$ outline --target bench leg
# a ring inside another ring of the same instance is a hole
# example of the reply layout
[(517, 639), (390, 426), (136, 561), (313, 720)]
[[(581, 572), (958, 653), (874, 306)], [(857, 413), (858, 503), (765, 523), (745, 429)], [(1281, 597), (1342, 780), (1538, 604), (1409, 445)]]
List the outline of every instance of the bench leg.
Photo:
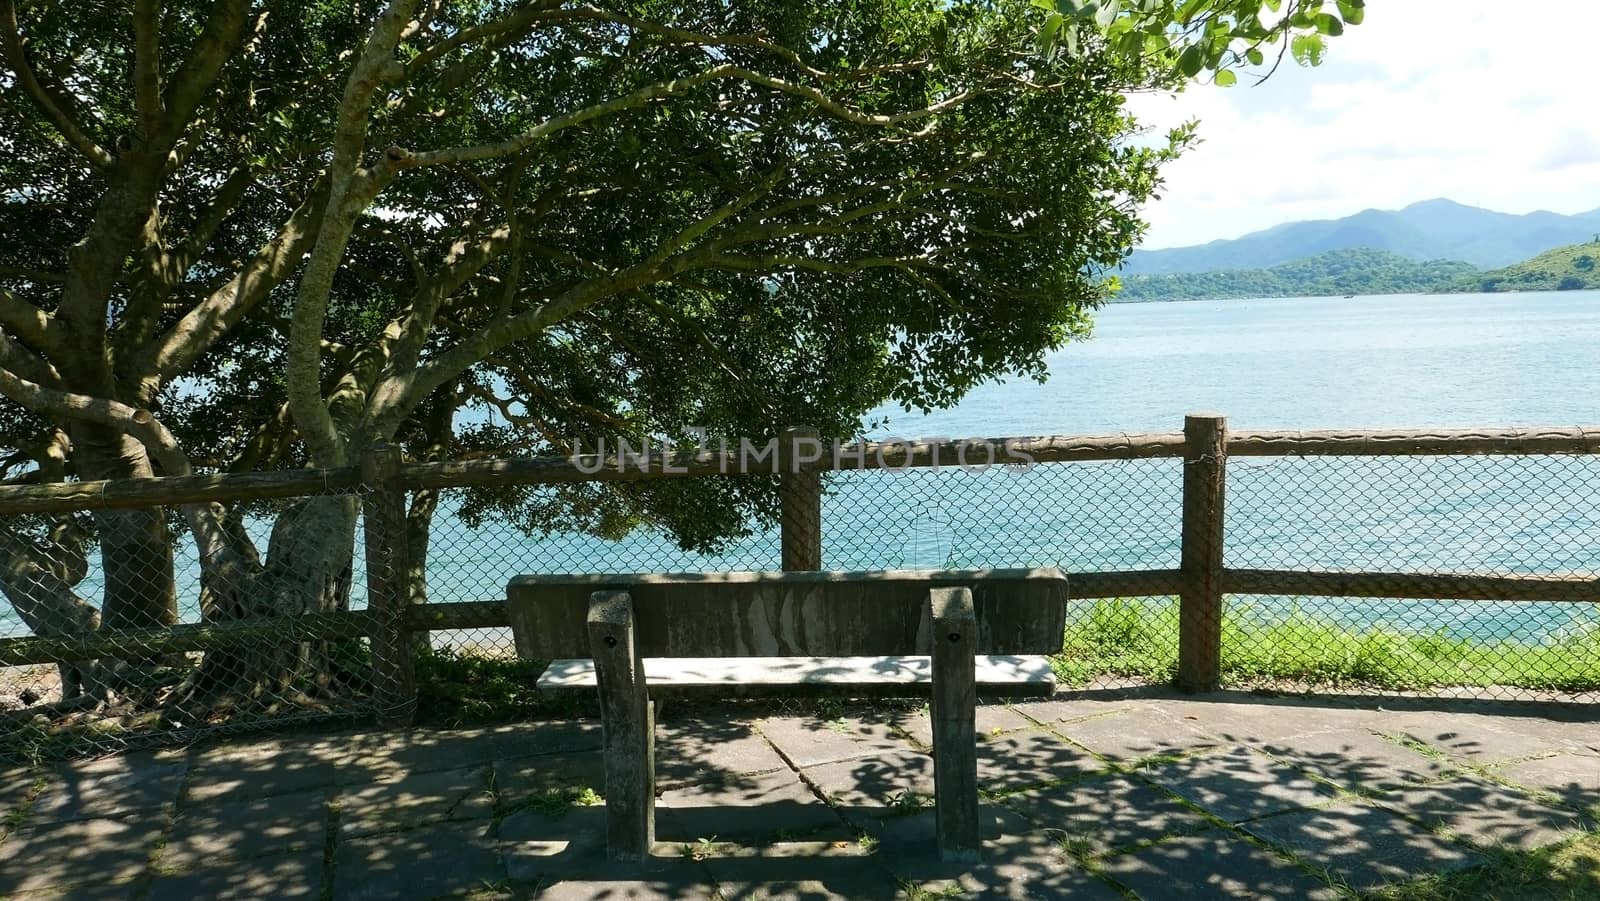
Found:
[(636, 637), (631, 597), (624, 591), (605, 591), (592, 594), (587, 624), (601, 702), (603, 726), (608, 857), (620, 861), (642, 861), (648, 857), (655, 838), (654, 810), (655, 798), (653, 743), (654, 720)]
[(935, 809), (938, 847), (942, 858), (948, 861), (974, 862), (979, 858), (980, 838), (978, 807), (975, 718), (976, 694), (975, 684), (976, 616), (969, 588), (938, 588), (930, 591), (931, 622), (933, 631), (932, 656), (931, 712), (935, 774)]

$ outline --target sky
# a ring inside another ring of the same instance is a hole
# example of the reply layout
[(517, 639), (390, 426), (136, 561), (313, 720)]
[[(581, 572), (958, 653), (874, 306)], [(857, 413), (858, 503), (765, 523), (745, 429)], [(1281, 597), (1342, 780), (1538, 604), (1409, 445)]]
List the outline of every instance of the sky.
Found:
[(1369, 208), (1394, 209), (1437, 196), (1512, 214), (1544, 209), (1569, 214), (1600, 207), (1600, 3), (1593, 0), (1368, 0), (1365, 21), (1329, 43), (1328, 57), (1319, 68), (1302, 68), (1287, 60), (1264, 85), (1245, 73), (1234, 88), (1197, 84), (1176, 96), (1134, 95), (1128, 105), (1142, 122), (1162, 130), (1191, 118), (1199, 119), (1202, 144), (1167, 168), (1163, 199), (1147, 204), (1145, 249), (1180, 246), (1237, 236), (1287, 221), (1343, 217)]

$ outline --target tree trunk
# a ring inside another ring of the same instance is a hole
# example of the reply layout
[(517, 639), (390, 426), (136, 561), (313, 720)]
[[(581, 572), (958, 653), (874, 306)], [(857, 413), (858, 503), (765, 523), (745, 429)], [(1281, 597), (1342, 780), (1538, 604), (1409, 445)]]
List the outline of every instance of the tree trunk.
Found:
[[(330, 495), (296, 500), (279, 513), (271, 535), (265, 565), (257, 564), (244, 553), (230, 553), (228, 564), (209, 567), (205, 577), (205, 616), (210, 621), (227, 621), (348, 609), (352, 573), (357, 499), (355, 495)], [(168, 703), (168, 719), (195, 721), (245, 702), (271, 704), (284, 699), (311, 706), (330, 691), (339, 674), (331, 663), (328, 643), (299, 643), (287, 645), (218, 649), (207, 653), (200, 667)]]
[[(0, 532), (0, 592), (5, 594), (22, 620), (36, 635), (44, 637), (67, 637), (92, 632), (98, 627), (100, 617), (96, 608), (76, 594), (74, 588), (86, 574), (87, 566), (81, 540), (74, 534), (71, 524), (62, 524), (51, 531), (48, 544), (42, 548), (22, 536), (19, 530), (9, 527)], [(95, 661), (59, 662), (62, 701), (87, 693), (97, 697), (104, 697)]]
[[(93, 514), (98, 534), (105, 585), (101, 611), (102, 628), (115, 630), (153, 627), (175, 623), (178, 617), (171, 536), (161, 509), (99, 510)], [(154, 475), (143, 445), (130, 436), (105, 427), (79, 422), (71, 427), (75, 463), (80, 477), (86, 480), (140, 478)]]

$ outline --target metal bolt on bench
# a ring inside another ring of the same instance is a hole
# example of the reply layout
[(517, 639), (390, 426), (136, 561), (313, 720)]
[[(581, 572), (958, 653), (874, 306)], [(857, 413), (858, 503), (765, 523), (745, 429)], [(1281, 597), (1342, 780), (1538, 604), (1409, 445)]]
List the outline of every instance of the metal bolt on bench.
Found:
[(599, 691), (604, 729), (609, 856), (619, 860), (643, 860), (654, 843), (654, 761), (652, 696), (929, 698), (934, 738), (935, 812), (939, 852), (945, 859), (975, 861), (980, 850), (974, 718), (977, 697), (1047, 696), (1055, 691), (1054, 675), (1043, 655), (1061, 650), (1068, 582), (1057, 569), (923, 571), (541, 575), (516, 577), (507, 588), (508, 610), (520, 657), (555, 660), (538, 681), (541, 691)]

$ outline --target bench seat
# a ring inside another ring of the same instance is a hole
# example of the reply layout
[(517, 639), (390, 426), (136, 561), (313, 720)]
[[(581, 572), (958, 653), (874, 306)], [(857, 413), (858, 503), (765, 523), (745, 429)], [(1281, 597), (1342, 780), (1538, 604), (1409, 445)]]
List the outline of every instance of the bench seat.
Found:
[[(643, 658), (648, 693), (657, 698), (802, 697), (870, 698), (931, 697), (932, 659), (926, 656), (856, 657), (659, 658)], [(1048, 697), (1055, 691), (1056, 680), (1047, 657), (1034, 655), (976, 655), (975, 660), (976, 692), (978, 696), (1000, 698)], [(538, 689), (544, 693), (595, 692), (597, 683), (593, 659), (576, 658), (552, 661), (538, 680)]]

